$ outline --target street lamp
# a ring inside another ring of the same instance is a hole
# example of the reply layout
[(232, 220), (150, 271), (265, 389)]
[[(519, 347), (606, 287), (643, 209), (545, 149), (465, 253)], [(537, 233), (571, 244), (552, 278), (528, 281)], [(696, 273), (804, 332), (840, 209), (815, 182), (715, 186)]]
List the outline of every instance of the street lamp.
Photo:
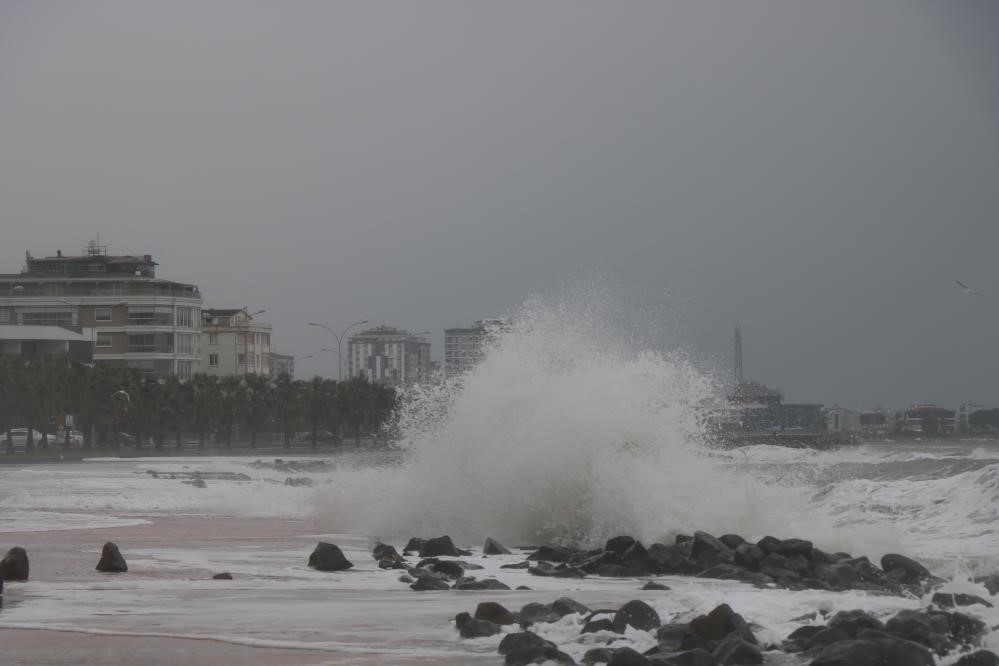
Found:
[(337, 342), (338, 377), (338, 381), (342, 381), (342, 341), (347, 332), (354, 327), (369, 323), (368, 320), (362, 320), (349, 325), (339, 334), (327, 325), (314, 322), (308, 322), (308, 325), (323, 328), (333, 335)]

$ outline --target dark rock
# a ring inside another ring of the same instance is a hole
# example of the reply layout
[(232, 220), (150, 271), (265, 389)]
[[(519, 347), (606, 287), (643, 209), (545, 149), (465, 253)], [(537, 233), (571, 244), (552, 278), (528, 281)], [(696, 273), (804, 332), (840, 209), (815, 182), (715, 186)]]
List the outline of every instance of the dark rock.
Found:
[(532, 565), (527, 561), (523, 561), (521, 562), (501, 565), (500, 568), (507, 569), (527, 569)]
[(435, 558), (431, 558), (420, 561), (417, 566), (418, 568), (433, 572), (445, 578), (456, 580), (462, 577), (465, 571), (465, 564), (459, 561), (449, 560), (439, 560)]
[(885, 623), (885, 631), (896, 637), (919, 643), (936, 652), (944, 655), (949, 649), (949, 641), (947, 636), (950, 632), (950, 622), (948, 616), (943, 613), (932, 613), (924, 611), (902, 610)]
[(843, 630), (850, 638), (855, 638), (859, 629), (866, 628), (884, 631), (886, 626), (879, 620), (861, 610), (839, 611), (828, 621), (828, 626), (837, 628)]
[(285, 486), (296, 487), (310, 487), (314, 485), (314, 481), (310, 478), (306, 477), (287, 477), (285, 481)]
[(754, 645), (759, 643), (749, 626), (741, 615), (737, 613), (727, 604), (721, 604), (706, 615), (699, 616), (690, 622), (690, 628), (692, 632), (706, 639), (714, 641), (720, 641), (733, 632), (738, 634), (744, 640)]
[(571, 614), (580, 614), (585, 615), (592, 611), (586, 606), (568, 597), (561, 597), (551, 604), (552, 611), (560, 617)]
[(467, 612), (461, 612), (456, 615), (454, 620), (456, 628), (460, 630), (463, 626), (472, 620), (472, 616)]
[(408, 569), (404, 561), (397, 560), (391, 557), (387, 557), (378, 561), (377, 566), (381, 569), (385, 570), (394, 569)]
[(991, 596), (999, 593), (999, 574), (991, 574), (987, 576), (975, 578), (975, 582), (983, 584)]
[(835, 627), (826, 627), (817, 632), (808, 640), (807, 645), (809, 649), (817, 647), (824, 647), (833, 643), (845, 640), (850, 640), (850, 636), (840, 629)]
[(884, 571), (888, 572), (894, 569), (900, 569), (905, 572), (906, 578), (900, 582), (917, 582), (932, 578), (932, 574), (922, 565), (908, 557), (897, 554), (885, 554), (881, 560), (881, 566)]
[(809, 570), (809, 563), (801, 555), (787, 556), (777, 552), (766, 555), (760, 563), (760, 569), (764, 572), (768, 568), (788, 570), (793, 572), (797, 578)]
[(684, 623), (668, 623), (660, 626), (657, 630), (656, 637), (660, 648), (669, 651), (674, 651), (679, 650), (685, 637), (690, 631), (689, 626)]
[(212, 576), (212, 579), (217, 580), (233, 580), (232, 574), (228, 572), (222, 572)]
[(563, 617), (554, 612), (550, 604), (544, 604), (536, 602), (529, 602), (522, 607), (518, 615), (522, 625), (527, 625), (535, 623), (542, 623), (554, 622)]
[(702, 531), (695, 532), (691, 555), (691, 560), (700, 566), (705, 567), (720, 563), (734, 563), (734, 555), (728, 547), (714, 536)]
[(611, 659), (607, 662), (607, 666), (649, 666), (650, 662), (648, 658), (629, 647), (621, 647), (613, 650)]
[(772, 536), (765, 536), (755, 544), (766, 554), (769, 554), (778, 550), (782, 541)]
[(775, 552), (786, 557), (792, 557), (799, 555), (810, 559), (813, 551), (813, 546), (812, 542), (805, 540), (791, 538), (793, 539), (786, 539), (780, 542)]
[(990, 651), (980, 650), (962, 657), (953, 666), (999, 666), (999, 657)]
[(600, 631), (615, 632), (615, 628), (613, 622), (610, 618), (599, 618), (601, 619), (592, 620), (585, 623), (580, 633), (595, 633)]
[(590, 648), (583, 656), (581, 663), (586, 665), (600, 663), (606, 664), (614, 656), (614, 649), (602, 647), (600, 648)]
[(462, 579), (455, 584), (454, 589), (463, 590), (511, 590), (509, 586), (496, 579), (486, 579), (482, 580), (468, 579)]
[(539, 548), (527, 557), (528, 560), (551, 562), (566, 562), (572, 557), (573, 551), (569, 549), (550, 545), (546, 545)]
[(406, 545), (403, 549), (404, 553), (419, 552), (424, 546), (426, 539), (414, 537), (408, 541)]
[(482, 602), (477, 605), (473, 618), (477, 620), (486, 620), (498, 625), (515, 624), (517, 621), (514, 615), (502, 605), (496, 602)]
[(640, 600), (632, 600), (623, 605), (614, 615), (613, 622), (615, 630), (619, 633), (623, 633), (626, 627), (630, 626), (643, 631), (650, 631), (660, 626), (661, 620), (656, 611), (646, 603)]
[(507, 653), (505, 659), (506, 666), (526, 666), (530, 664), (540, 664), (550, 661), (560, 664), (574, 666), (575, 662), (570, 656), (561, 652), (555, 646), (534, 646), (513, 650)]
[(414, 582), (414, 579), (410, 576), (406, 574), (404, 574), (399, 576), (398, 580), (403, 583), (409, 584)]
[(734, 555), (736, 563), (752, 569), (758, 569), (761, 563), (766, 556), (763, 550), (755, 544), (743, 543), (734, 549)]
[(624, 535), (626, 536), (618, 536), (607, 540), (604, 549), (606, 551), (622, 554), (636, 542), (636, 541), (633, 537)]
[(555, 646), (552, 643), (543, 639), (535, 633), (528, 631), (507, 634), (500, 642), (498, 648), (498, 652), (504, 655), (511, 651), (530, 647)]
[(977, 596), (960, 593), (955, 594), (938, 592), (933, 595), (932, 599), (932, 603), (945, 608), (953, 608), (959, 606), (967, 606), (979, 604), (988, 607), (993, 607), (992, 603)]
[(350, 569), (353, 565), (344, 555), (337, 545), (325, 542), (319, 542), (314, 550), (311, 554), (308, 561), (308, 566), (316, 569), (320, 571), (340, 571)]
[(25, 549), (21, 547), (13, 547), (8, 551), (0, 562), (0, 578), (9, 581), (23, 581), (28, 580), (29, 574), (29, 560)]
[(640, 542), (636, 541), (620, 555), (620, 563), (624, 566), (640, 572), (638, 575), (650, 575), (658, 570), (658, 564)]
[(378, 542), (372, 549), (372, 555), (375, 560), (384, 560), (388, 559), (402, 562), (403, 558), (392, 545), (382, 543)]
[(416, 591), (445, 590), (450, 589), (449, 585), (446, 581), (431, 573), (427, 572), (419, 575), (415, 581), (409, 587)]
[(822, 649), (812, 662), (810, 666), (933, 666), (935, 662), (931, 653), (922, 646), (912, 642), (900, 639), (877, 639), (873, 640), (851, 640), (836, 642)]
[(429, 539), (424, 542), (419, 550), (419, 556), (422, 558), (445, 556), (457, 557), (461, 555), (449, 535), (445, 535), (438, 537)]
[(773, 583), (773, 578), (766, 574), (761, 572), (755, 572), (746, 570), (734, 565), (728, 564), (718, 564), (704, 570), (697, 574), (698, 577), (705, 578), (711, 578), (723, 580), (735, 580), (751, 584), (763, 586), (768, 585)]
[(678, 574), (689, 573), (691, 570), (691, 566), (688, 561), (689, 552), (685, 552), (684, 548), (677, 546), (669, 546), (659, 543), (654, 543), (646, 550), (654, 562), (659, 573), (670, 574)]
[(540, 562), (535, 567), (528, 567), (528, 573), (538, 576), (546, 577), (565, 578), (585, 578), (586, 574), (578, 568), (565, 565), (564, 563), (554, 567), (546, 562)]
[(462, 638), (477, 638), (496, 635), (502, 632), (502, 628), (497, 624), (486, 620), (474, 619), (474, 618), (464, 623), (458, 630)]
[(726, 534), (717, 538), (731, 550), (735, 551), (740, 546), (747, 543), (743, 537), (733, 534)]
[(859, 579), (859, 574), (854, 568), (845, 563), (836, 563), (829, 565), (817, 565), (814, 570), (815, 577), (827, 583), (835, 590), (841, 590), (850, 589)]
[(656, 659), (655, 664), (666, 666), (716, 666), (718, 662), (715, 658), (712, 653), (703, 649), (698, 648), (690, 650), (672, 653)]
[(983, 634), (987, 627), (981, 620), (959, 612), (947, 614), (950, 626), (950, 632), (949, 637), (959, 645), (964, 646), (968, 646), (975, 642)]
[(663, 591), (672, 589), (667, 586), (667, 585), (653, 581), (649, 581), (640, 589), (645, 590), (650, 590)]
[(827, 628), (819, 625), (807, 625), (798, 628), (788, 635), (787, 640), (797, 640), (809, 641), (814, 636)]
[(97, 571), (118, 573), (128, 571), (127, 563), (121, 554), (116, 544), (112, 542), (108, 542), (103, 545), (101, 556), (96, 568)]
[(483, 554), (488, 555), (502, 555), (511, 554), (511, 551), (497, 541), (491, 538), (487, 538), (483, 547)]
[(890, 639), (888, 640), (899, 638), (885, 631), (881, 631), (876, 629), (863, 628), (858, 630), (856, 639), (862, 640)]
[(604, 577), (640, 577), (647, 575), (647, 571), (633, 568), (617, 564), (603, 564), (596, 571), (597, 575)]
[(721, 665), (755, 665), (764, 663), (762, 653), (756, 644), (745, 641), (738, 633), (734, 632), (724, 638), (712, 654)]
[(883, 577), (883, 572), (870, 562), (867, 557), (860, 557), (844, 561), (845, 563), (852, 567), (857, 574), (859, 582), (870, 582), (879, 583)]

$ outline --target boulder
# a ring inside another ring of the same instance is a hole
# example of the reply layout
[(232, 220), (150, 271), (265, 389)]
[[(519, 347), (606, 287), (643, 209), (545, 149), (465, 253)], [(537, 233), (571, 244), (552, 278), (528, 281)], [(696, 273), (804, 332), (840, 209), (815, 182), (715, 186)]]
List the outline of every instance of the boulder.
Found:
[(760, 547), (754, 544), (744, 543), (734, 548), (734, 557), (737, 564), (752, 569), (758, 569), (766, 554)]
[(898, 569), (904, 572), (904, 578), (898, 582), (909, 583), (914, 583), (932, 578), (932, 574), (922, 565), (908, 557), (897, 554), (885, 554), (881, 560), (881, 567), (886, 572), (890, 572), (894, 569)]
[(425, 541), (419, 549), (419, 557), (424, 558), (443, 556), (459, 557), (461, 553), (457, 549), (449, 535), (444, 535), (439, 537), (429, 539)]
[(665, 591), (671, 589), (667, 585), (653, 581), (649, 581), (640, 589), (645, 590)]
[(622, 535), (607, 540), (604, 547), (604, 550), (616, 553), (620, 555), (623, 553), (637, 541), (632, 536)]
[(646, 603), (640, 600), (633, 600), (626, 603), (614, 614), (613, 623), (615, 630), (619, 633), (624, 633), (626, 627), (630, 626), (643, 631), (651, 631), (662, 625), (658, 613)]
[(486, 538), (482, 551), (486, 555), (502, 555), (511, 554), (511, 551), (497, 541), (491, 538)]
[(991, 608), (993, 604), (986, 600), (974, 595), (959, 593), (955, 594), (938, 592), (933, 595), (931, 602), (944, 608), (952, 608), (960, 606), (981, 605)]
[(964, 656), (954, 663), (954, 666), (999, 666), (999, 657), (990, 651), (980, 650)]
[(606, 666), (649, 666), (651, 663), (648, 658), (631, 648), (627, 647), (621, 647), (613, 650), (611, 657)]
[(217, 580), (233, 580), (232, 574), (228, 572), (222, 572), (212, 576), (212, 579)]
[(23, 581), (28, 580), (29, 574), (29, 560), (25, 549), (21, 547), (12, 547), (0, 561), (0, 578), (9, 581)]
[(772, 536), (765, 536), (759, 540), (756, 544), (765, 554), (769, 554), (778, 550), (782, 541)]
[(516, 624), (517, 620), (513, 614), (503, 606), (496, 602), (482, 602), (477, 605), (473, 618), (477, 620), (485, 620), (498, 625)]
[(655, 563), (657, 571), (664, 574), (680, 574), (691, 573), (692, 567), (688, 561), (689, 551), (686, 547), (674, 545), (674, 547), (659, 543), (654, 543), (646, 550)]
[(624, 566), (639, 572), (640, 576), (650, 575), (657, 572), (658, 567), (656, 562), (643, 545), (640, 542), (636, 541), (620, 555), (620, 563)]
[(403, 562), (403, 558), (392, 545), (386, 544), (379, 542), (372, 548), (372, 555), (375, 560), (391, 560), (399, 562)]
[(829, 627), (833, 627), (843, 630), (850, 638), (856, 638), (858, 630), (865, 628), (885, 631), (885, 625), (879, 620), (861, 610), (839, 611), (827, 622)]
[(781, 541), (778, 545), (776, 551), (777, 553), (786, 557), (792, 557), (800, 555), (810, 560), (813, 552), (813, 546), (812, 542), (806, 540), (793, 538)]
[(416, 580), (409, 587), (416, 591), (447, 590), (451, 588), (446, 581), (431, 573), (427, 572), (418, 576)]
[(845, 640), (850, 640), (850, 636), (846, 634), (843, 630), (835, 627), (825, 627), (814, 633), (807, 641), (807, 648), (812, 649), (818, 647), (824, 647), (833, 643)]
[(601, 618), (599, 619), (587, 621), (581, 629), (580, 633), (594, 633), (602, 631), (615, 632), (615, 628), (613, 622), (610, 618)]
[(546, 562), (539, 562), (537, 566), (528, 567), (528, 573), (538, 576), (560, 578), (585, 578), (585, 572), (575, 567), (569, 566), (564, 563), (554, 567)]
[(586, 606), (568, 597), (561, 597), (551, 604), (552, 611), (560, 617), (571, 614), (580, 614), (585, 615), (592, 611)]
[(871, 640), (850, 640), (833, 643), (820, 651), (809, 666), (932, 666), (936, 663), (931, 653), (924, 647), (915, 643), (901, 639), (875, 639)]
[(423, 547), (426, 542), (426, 539), (412, 537), (407, 543), (403, 550), (404, 553), (419, 552)]
[(514, 650), (522, 649), (530, 647), (555, 646), (551, 643), (543, 639), (535, 633), (528, 631), (507, 634), (500, 642), (498, 648), (498, 653), (504, 655)]
[(552, 662), (563, 665), (574, 666), (575, 664), (574, 660), (568, 655), (559, 651), (556, 647), (549, 645), (543, 646), (535, 646), (522, 648), (510, 651), (505, 655), (505, 662), (506, 666), (527, 666), (531, 664), (540, 664), (548, 662)]
[(661, 625), (657, 630), (656, 635), (659, 649), (669, 652), (680, 650), (684, 639), (689, 633), (689, 626), (684, 623), (670, 623)]
[(571, 549), (556, 546), (546, 545), (540, 547), (527, 557), (528, 560), (549, 562), (565, 562), (569, 560), (574, 553)]
[(720, 641), (732, 633), (736, 633), (744, 640), (755, 645), (758, 641), (749, 626), (741, 615), (737, 613), (727, 604), (721, 604), (706, 615), (698, 616), (689, 623), (691, 631), (703, 638), (714, 641)]
[(671, 653), (663, 656), (657, 657), (654, 663), (658, 666), (716, 666), (718, 663), (712, 653), (699, 648), (689, 650)]
[(724, 638), (715, 650), (713, 655), (720, 665), (756, 665), (764, 663), (762, 653), (758, 646), (745, 640), (737, 633), (733, 632)]
[(502, 633), (502, 628), (497, 624), (486, 620), (474, 619), (474, 618), (463, 622), (459, 628), (459, 632), (462, 638), (470, 639), (491, 636)]
[(108, 542), (103, 545), (101, 556), (95, 570), (102, 572), (113, 572), (115, 573), (128, 571), (127, 563), (121, 554), (116, 544), (112, 542)]
[(435, 573), (445, 578), (457, 580), (463, 576), (465, 571), (465, 567), (463, 563), (459, 561), (449, 560), (439, 560), (435, 558), (431, 558), (420, 561), (416, 567)]
[(509, 586), (496, 579), (491, 579), (476, 580), (471, 578), (467, 578), (458, 581), (455, 585), (453, 589), (464, 590), (511, 590)]
[(695, 531), (690, 560), (702, 568), (721, 563), (734, 563), (734, 555), (731, 549), (715, 537), (703, 531)]
[(308, 566), (317, 570), (330, 572), (346, 570), (352, 568), (353, 564), (346, 558), (340, 548), (334, 544), (325, 542), (319, 542), (314, 550), (310, 555), (308, 562)]
[(614, 654), (614, 650), (611, 648), (600, 647), (598, 648), (592, 648), (587, 651), (582, 658), (581, 663), (585, 665), (596, 664), (598, 663), (605, 664), (610, 661)]
[(734, 551), (740, 546), (747, 543), (743, 537), (735, 534), (726, 534), (717, 538), (730, 549)]
[(551, 604), (544, 604), (536, 602), (529, 602), (523, 606), (518, 614), (522, 626), (543, 622), (546, 623), (558, 621), (562, 616), (553, 611)]

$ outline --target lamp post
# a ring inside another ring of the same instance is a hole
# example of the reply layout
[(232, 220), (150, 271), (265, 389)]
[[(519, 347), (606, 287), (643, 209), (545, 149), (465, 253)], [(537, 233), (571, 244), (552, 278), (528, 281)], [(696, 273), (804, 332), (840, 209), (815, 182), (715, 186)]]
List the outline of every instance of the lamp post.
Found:
[(338, 377), (338, 381), (342, 381), (342, 341), (347, 332), (353, 328), (368, 323), (368, 320), (362, 320), (349, 325), (339, 334), (327, 325), (314, 322), (308, 322), (308, 325), (323, 328), (333, 335), (337, 342)]

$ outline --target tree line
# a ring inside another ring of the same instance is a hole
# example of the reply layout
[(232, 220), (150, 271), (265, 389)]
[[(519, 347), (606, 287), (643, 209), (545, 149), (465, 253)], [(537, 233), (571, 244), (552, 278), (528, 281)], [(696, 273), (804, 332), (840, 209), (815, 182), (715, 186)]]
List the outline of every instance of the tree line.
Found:
[(0, 439), (12, 441), (10, 429), (21, 426), (41, 433), (36, 446), (49, 448), (49, 435), (57, 435), (57, 424), (64, 415), (74, 415), (73, 429), (82, 433), (84, 447), (142, 446), (150, 441), (156, 450), (171, 445), (181, 450), (186, 439), (195, 437), (199, 448), (212, 440), (230, 449), (240, 430), (253, 448), (263, 436), (280, 436), (284, 447), (290, 447), (296, 432), (308, 431), (311, 446), (317, 446), (323, 431), (356, 439), (382, 434), (395, 409), (397, 397), (394, 389), (356, 377), (340, 382), (316, 376), (309, 380), (292, 380), (287, 374), (272, 379), (257, 375), (229, 376), (196, 375), (183, 383), (173, 376), (160, 381), (130, 367), (107, 364), (83, 365), (63, 356), (28, 361), (15, 357), (0, 357)]

